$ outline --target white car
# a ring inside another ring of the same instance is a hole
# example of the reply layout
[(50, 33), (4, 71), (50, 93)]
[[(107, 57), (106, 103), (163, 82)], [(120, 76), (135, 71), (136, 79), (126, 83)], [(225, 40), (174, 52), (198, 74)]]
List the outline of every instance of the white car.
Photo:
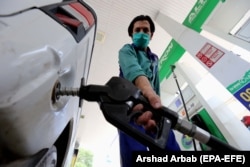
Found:
[(81, 114), (81, 108), (77, 97), (65, 97), (56, 98), (55, 89), (59, 83), (63, 86), (68, 87), (80, 87), (82, 77), (85, 85), (88, 77), (96, 30), (96, 15), (93, 9), (82, 1), (58, 0), (24, 0), (20, 1), (16, 0), (1, 0), (0, 5), (0, 128), (0, 166), (68, 166), (71, 162), (76, 139), (75, 140), (78, 122)]

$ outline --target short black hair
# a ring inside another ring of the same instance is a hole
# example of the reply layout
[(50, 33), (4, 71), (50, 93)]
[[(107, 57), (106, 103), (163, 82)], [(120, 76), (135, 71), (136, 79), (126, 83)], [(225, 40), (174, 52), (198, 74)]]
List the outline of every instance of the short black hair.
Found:
[(145, 15), (140, 15), (136, 17), (131, 21), (131, 22), (128, 28), (128, 34), (131, 38), (132, 36), (133, 31), (134, 23), (138, 21), (142, 21), (144, 20), (148, 21), (150, 25), (150, 29), (151, 33), (154, 33), (155, 30), (155, 26), (151, 18), (149, 17), (151, 16)]

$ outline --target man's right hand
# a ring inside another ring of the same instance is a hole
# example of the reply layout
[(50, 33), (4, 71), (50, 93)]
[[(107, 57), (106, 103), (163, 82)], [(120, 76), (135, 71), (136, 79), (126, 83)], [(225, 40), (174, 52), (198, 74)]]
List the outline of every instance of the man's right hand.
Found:
[[(156, 109), (160, 108), (162, 106), (160, 97), (156, 94), (151, 85), (147, 77), (143, 76), (138, 76), (135, 80), (134, 82), (136, 87), (138, 87), (141, 91), (143, 95), (149, 102), (152, 107)], [(145, 112), (140, 116), (138, 118), (136, 122), (137, 124), (142, 125), (143, 125), (146, 130), (151, 130), (155, 129), (156, 125), (156, 124), (155, 120), (152, 119), (153, 115), (154, 114), (150, 111), (145, 111), (144, 107), (142, 104), (138, 104), (140, 105), (135, 106), (133, 110), (136, 111), (140, 110), (138, 111), (144, 110)]]
[[(142, 115), (137, 118), (136, 123), (143, 126), (147, 131), (151, 131), (155, 129), (156, 125), (156, 124), (155, 120), (152, 119), (153, 115), (154, 114), (150, 111), (145, 110), (143, 105), (142, 104), (138, 104), (132, 109), (135, 111), (145, 111)], [(145, 98), (147, 98), (148, 99), (150, 104), (153, 108), (157, 109), (161, 107), (161, 101), (159, 96), (154, 92), (144, 94)]]

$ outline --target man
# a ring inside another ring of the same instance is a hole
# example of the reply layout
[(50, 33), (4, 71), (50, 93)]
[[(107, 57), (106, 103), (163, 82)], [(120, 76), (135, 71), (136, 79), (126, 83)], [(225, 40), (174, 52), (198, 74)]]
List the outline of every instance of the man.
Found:
[[(141, 15), (134, 18), (131, 22), (128, 28), (128, 33), (134, 43), (130, 44), (125, 44), (119, 51), (119, 56), (120, 76), (134, 83), (136, 87), (140, 89), (142, 93), (149, 101), (152, 106), (157, 109), (161, 107), (160, 92), (160, 87), (158, 69), (158, 57), (153, 53), (151, 51), (148, 45), (153, 36), (155, 29), (152, 19), (148, 16)], [(146, 151), (149, 149), (124, 133), (119, 130), (120, 147), (121, 161), (122, 167), (132, 167), (132, 151)], [(151, 130), (155, 127), (156, 123), (152, 118), (152, 114), (149, 110), (142, 115), (132, 125), (143, 131), (147, 130)], [(169, 134), (168, 142), (165, 150), (174, 151), (179, 151), (180, 147), (176, 141), (173, 131), (171, 130)], [(142, 110), (144, 106), (138, 105), (133, 110)]]

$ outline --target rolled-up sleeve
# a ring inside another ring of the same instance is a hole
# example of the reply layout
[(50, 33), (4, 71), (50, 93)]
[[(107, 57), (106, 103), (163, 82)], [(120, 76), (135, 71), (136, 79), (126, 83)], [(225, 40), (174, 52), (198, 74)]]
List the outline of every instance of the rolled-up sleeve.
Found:
[(119, 57), (118, 62), (122, 71), (123, 75), (123, 77), (132, 82), (139, 76), (142, 76), (140, 75), (146, 76), (143, 70), (139, 64), (138, 61), (137, 55), (135, 50), (134, 49), (130, 44), (125, 44), (119, 51)]

